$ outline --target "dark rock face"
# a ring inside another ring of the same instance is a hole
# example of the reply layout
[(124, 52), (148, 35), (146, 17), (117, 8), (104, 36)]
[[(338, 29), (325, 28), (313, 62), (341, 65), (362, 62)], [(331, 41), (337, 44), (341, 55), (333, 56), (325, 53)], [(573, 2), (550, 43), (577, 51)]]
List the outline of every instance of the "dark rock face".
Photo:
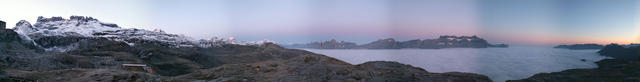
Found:
[(106, 26), (115, 28), (119, 27), (119, 26), (115, 24), (103, 23), (99, 23), (103, 26)]
[(560, 48), (573, 50), (577, 50), (590, 49), (601, 49), (605, 47), (606, 46), (595, 44), (575, 44), (571, 45), (560, 45), (553, 47), (556, 48)]
[(620, 45), (614, 44), (608, 45), (598, 52), (600, 55), (613, 57), (615, 59), (606, 59), (596, 62), (598, 64), (598, 68), (590, 69), (572, 69), (559, 72), (547, 73), (541, 73), (525, 79), (517, 80), (511, 80), (506, 82), (640, 82), (640, 61), (638, 61), (638, 57), (640, 54), (640, 47), (632, 47), (626, 48)]
[[(324, 45), (321, 43), (316, 42), (307, 44), (283, 45), (289, 48), (305, 48), (328, 49), (392, 49), (413, 48), (428, 49), (451, 48), (477, 48), (500, 47), (509, 47), (505, 44), (495, 44), (497, 45), (490, 44), (485, 40), (476, 36), (441, 36), (436, 39), (428, 39), (420, 40), (420, 39), (405, 41), (398, 41), (392, 38), (385, 39), (381, 39), (370, 43), (361, 45), (357, 45), (354, 43), (345, 43), (343, 42), (339, 43), (335, 42), (335, 40), (324, 42), (324, 44), (331, 44), (329, 45)], [(340, 46), (335, 48), (334, 45)]]
[[(77, 20), (85, 22), (92, 21), (98, 21), (98, 20), (91, 17), (79, 16), (70, 16), (70, 20)], [(53, 17), (57, 19), (59, 17)], [(42, 19), (45, 20), (47, 19)]]
[(51, 37), (44, 37), (36, 39), (34, 41), (41, 46), (47, 48), (58, 46), (63, 46), (70, 45), (74, 43), (81, 42), (79, 41), (87, 38), (79, 37), (67, 37), (57, 36), (53, 36)]
[(12, 30), (2, 28), (4, 29), (0, 29), (0, 68), (5, 68), (9, 67), (18, 69), (31, 70), (37, 69), (41, 67), (47, 67), (45, 66), (36, 66), (39, 65), (53, 65), (49, 63), (48, 59), (39, 59), (42, 58), (47, 58), (52, 56), (38, 56), (40, 52), (45, 51), (31, 43), (28, 42), (21, 38), (19, 34), (18, 34)]
[(12, 30), (8, 29), (3, 29), (5, 28), (1, 29), (0, 30), (0, 38), (1, 36), (0, 42), (10, 42), (15, 41), (19, 41), (22, 39), (18, 36), (20, 35), (18, 34)]
[(45, 18), (41, 16), (39, 16), (37, 20), (37, 22), (44, 22), (57, 21), (61, 21), (66, 20), (64, 18), (60, 17)]
[(0, 27), (1, 29), (5, 29), (6, 27), (6, 22), (2, 21), (0, 21)]
[(616, 44), (611, 44), (604, 47), (604, 48), (597, 52), (598, 53), (601, 55), (606, 56), (612, 57), (616, 59), (628, 61), (637, 61), (640, 56), (640, 47), (632, 47), (626, 48), (620, 45)]
[(24, 49), (33, 49), (37, 48), (36, 46), (31, 43), (29, 43), (22, 38), (21, 38), (19, 34), (14, 31), (10, 29), (0, 29), (0, 51), (3, 49), (7, 50)]
[(419, 39), (414, 39), (416, 40), (411, 40), (399, 43), (399, 46), (406, 48), (421, 48), (421, 46), (423, 42), (423, 41)]

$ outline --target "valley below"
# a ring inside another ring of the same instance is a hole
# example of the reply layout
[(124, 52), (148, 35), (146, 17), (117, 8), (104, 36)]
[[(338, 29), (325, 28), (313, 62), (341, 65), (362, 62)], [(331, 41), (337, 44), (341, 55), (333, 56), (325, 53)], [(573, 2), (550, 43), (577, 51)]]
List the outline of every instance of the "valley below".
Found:
[(571, 50), (550, 48), (553, 46), (512, 46), (508, 48), (458, 48), (436, 49), (303, 49), (313, 52), (326, 55), (332, 57), (342, 60), (352, 64), (360, 64), (369, 61), (395, 61), (408, 64), (425, 69), (431, 72), (438, 72), (442, 73), (447, 72), (466, 72), (486, 75), (496, 82), (503, 82), (507, 80), (523, 79), (538, 73), (556, 72), (571, 69), (582, 69), (597, 68), (596, 62), (606, 58), (605, 56), (601, 56), (596, 53), (599, 50)]

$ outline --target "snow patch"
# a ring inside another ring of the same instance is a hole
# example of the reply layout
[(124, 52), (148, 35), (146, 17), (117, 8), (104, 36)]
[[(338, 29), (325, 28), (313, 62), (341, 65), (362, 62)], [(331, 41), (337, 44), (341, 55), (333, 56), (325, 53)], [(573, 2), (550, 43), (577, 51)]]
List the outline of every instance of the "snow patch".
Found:
[(61, 52), (65, 52), (73, 50), (77, 48), (78, 44), (69, 44), (71, 45), (63, 46), (54, 46), (49, 48), (45, 48), (46, 51), (50, 51)]

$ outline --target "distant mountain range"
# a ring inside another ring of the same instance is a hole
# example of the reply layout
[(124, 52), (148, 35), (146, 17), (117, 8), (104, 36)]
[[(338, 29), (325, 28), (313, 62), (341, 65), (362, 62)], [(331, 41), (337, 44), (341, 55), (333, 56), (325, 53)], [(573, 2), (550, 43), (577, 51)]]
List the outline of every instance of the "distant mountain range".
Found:
[[(601, 45), (592, 43), (588, 44), (578, 44), (564, 45), (560, 45), (553, 47), (556, 48), (568, 49), (573, 50), (578, 50), (593, 49), (601, 49), (605, 47), (605, 45)], [(632, 44), (634, 43), (627, 45), (620, 45), (620, 46), (628, 48), (629, 47), (633, 47), (640, 46), (640, 44)]]
[(441, 36), (436, 39), (426, 39), (422, 40), (418, 39), (406, 41), (398, 41), (392, 38), (385, 39), (381, 39), (373, 42), (361, 45), (356, 45), (356, 43), (350, 42), (332, 40), (328, 41), (320, 42), (314, 42), (303, 44), (297, 44), (283, 45), (284, 47), (291, 48), (304, 48), (327, 49), (395, 49), (410, 48), (429, 49), (452, 48), (477, 48), (500, 47), (509, 47), (505, 44), (490, 44), (485, 40), (476, 36)]
[(570, 45), (560, 45), (553, 47), (556, 48), (560, 48), (573, 50), (577, 50), (590, 49), (601, 49), (605, 47), (605, 46), (597, 44), (574, 44)]

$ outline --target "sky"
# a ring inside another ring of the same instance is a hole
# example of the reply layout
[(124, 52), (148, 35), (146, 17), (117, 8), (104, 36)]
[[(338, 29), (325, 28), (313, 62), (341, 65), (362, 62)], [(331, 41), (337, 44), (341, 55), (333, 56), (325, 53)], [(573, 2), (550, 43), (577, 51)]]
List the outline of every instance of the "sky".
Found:
[(169, 33), (182, 34), (200, 39), (215, 37), (234, 37), (239, 40), (250, 41), (267, 39), (282, 43), (301, 43), (334, 39), (355, 42), (361, 44), (384, 38), (395, 38), (399, 40), (422, 39), (429, 39), (436, 38), (441, 35), (477, 35), (493, 43), (522, 44), (556, 44), (597, 43), (601, 44), (616, 43), (626, 44), (631, 43), (640, 43), (640, 1), (634, 0), (3, 0), (0, 4), (0, 20), (8, 22), (8, 28), (12, 28), (20, 20), (26, 20), (34, 24), (38, 16), (50, 17), (55, 16), (61, 16), (66, 18), (72, 15), (89, 16), (96, 18), (104, 22), (115, 23), (124, 28), (161, 29)]

